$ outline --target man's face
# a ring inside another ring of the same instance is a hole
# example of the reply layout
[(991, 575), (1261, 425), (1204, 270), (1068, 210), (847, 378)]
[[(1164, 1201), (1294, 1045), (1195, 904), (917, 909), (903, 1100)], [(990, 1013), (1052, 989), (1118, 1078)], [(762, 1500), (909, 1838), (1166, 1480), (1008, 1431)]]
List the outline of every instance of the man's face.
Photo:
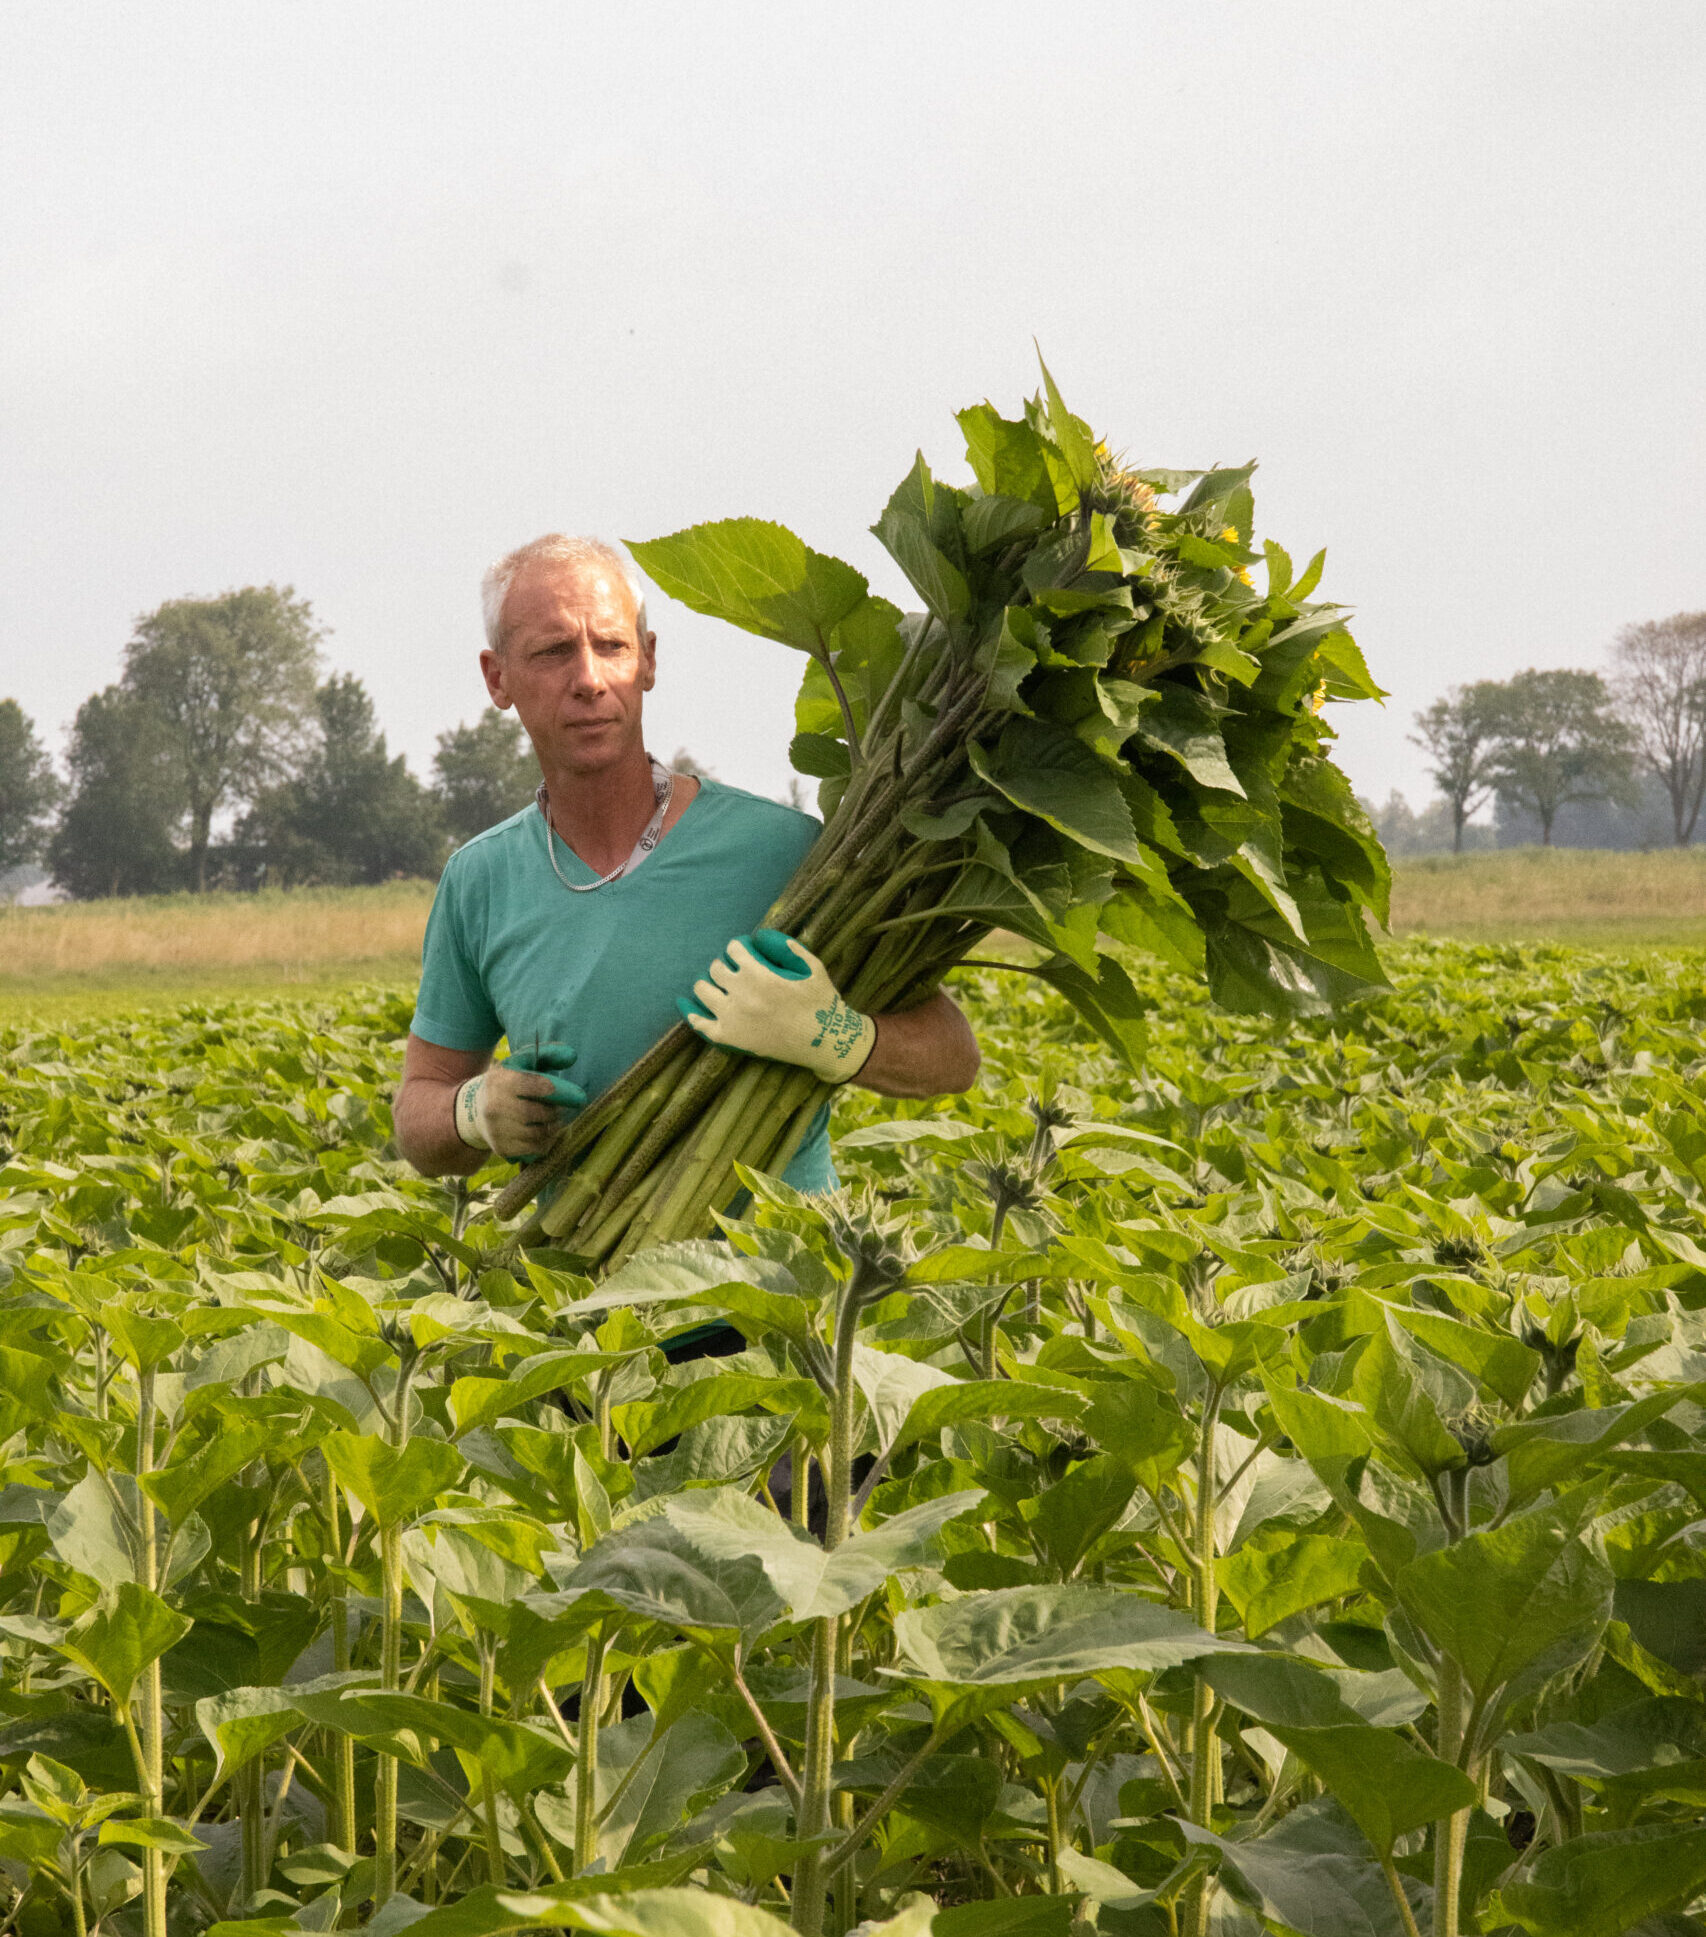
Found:
[(546, 767), (592, 773), (618, 765), (642, 744), (642, 701), (655, 679), (655, 635), (636, 636), (637, 603), (621, 573), (600, 563), (544, 559), (524, 566), (512, 584), (503, 607), (503, 651), (482, 650), (481, 664), (491, 698), (498, 708), (514, 707)]

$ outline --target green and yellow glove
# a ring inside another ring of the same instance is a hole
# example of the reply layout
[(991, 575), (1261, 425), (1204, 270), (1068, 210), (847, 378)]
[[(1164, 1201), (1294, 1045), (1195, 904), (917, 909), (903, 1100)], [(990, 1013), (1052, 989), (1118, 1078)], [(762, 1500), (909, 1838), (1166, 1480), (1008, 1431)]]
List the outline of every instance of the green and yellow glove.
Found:
[(877, 1032), (875, 1021), (845, 1003), (817, 957), (781, 932), (762, 928), (749, 937), (737, 937), (694, 986), (693, 999), (678, 998), (679, 1012), (703, 1039), (725, 1049), (799, 1065), (833, 1084), (856, 1077), (875, 1047)]
[(564, 1043), (547, 1043), (534, 1050), (518, 1051), (460, 1086), (453, 1102), (453, 1122), (460, 1141), (527, 1164), (545, 1151), (567, 1118), (588, 1103), (586, 1091), (561, 1073), (576, 1062), (576, 1051)]

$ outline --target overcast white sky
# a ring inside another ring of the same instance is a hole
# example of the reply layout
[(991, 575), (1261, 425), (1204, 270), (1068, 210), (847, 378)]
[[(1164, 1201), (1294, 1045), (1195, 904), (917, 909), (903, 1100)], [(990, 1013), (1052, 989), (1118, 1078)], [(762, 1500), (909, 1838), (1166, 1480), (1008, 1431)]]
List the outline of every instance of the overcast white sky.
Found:
[[(1448, 684), (1538, 664), (1597, 664), (1620, 623), (1706, 605), (1706, 327), (1706, 8), (1697, 0), (1203, 0), (1090, 4), (639, 5), (111, 1), (0, 12), (0, 680), (55, 743), (85, 694), (115, 678), (132, 617), (167, 598), (267, 580), (295, 585), (331, 629), (329, 660), (366, 680), (392, 741), (424, 772), (438, 731), (479, 709), (477, 577), (494, 554), (551, 527), (636, 539), (737, 512), (779, 518), (901, 598), (900, 579), (866, 531), (919, 446), (949, 476), (963, 471), (952, 410), (986, 395), (1011, 412), (1035, 383), (1034, 335), (1073, 406), (1139, 461), (1189, 467), (1259, 457), (1258, 529), (1301, 556), (1327, 545), (1325, 593), (1346, 602), (1389, 705), (1341, 710), (1342, 757), (1363, 793), (1428, 792), (1409, 717)], [(730, 781), (781, 792), (798, 660), (659, 602), (653, 750), (684, 746)]]

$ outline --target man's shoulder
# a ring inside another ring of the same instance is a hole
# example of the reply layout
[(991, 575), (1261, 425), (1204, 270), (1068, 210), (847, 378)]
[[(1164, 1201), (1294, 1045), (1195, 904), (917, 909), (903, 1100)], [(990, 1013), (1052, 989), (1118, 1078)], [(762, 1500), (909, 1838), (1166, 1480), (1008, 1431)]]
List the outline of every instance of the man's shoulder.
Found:
[(530, 822), (538, 811), (532, 802), (526, 807), (469, 839), (454, 850), (446, 863), (445, 874), (447, 878), (454, 872), (460, 878), (467, 878), (503, 861), (528, 839)]
[(719, 815), (735, 818), (756, 833), (767, 833), (775, 839), (808, 844), (822, 831), (822, 823), (812, 814), (777, 800), (757, 795), (722, 781), (702, 779), (701, 784), (709, 802), (714, 804)]

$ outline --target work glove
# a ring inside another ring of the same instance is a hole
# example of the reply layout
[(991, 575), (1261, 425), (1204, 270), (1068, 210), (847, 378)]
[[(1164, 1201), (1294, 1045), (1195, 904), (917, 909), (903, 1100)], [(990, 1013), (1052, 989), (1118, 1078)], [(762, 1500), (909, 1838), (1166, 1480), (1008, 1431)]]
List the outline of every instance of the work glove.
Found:
[(551, 1042), (532, 1050), (518, 1051), (461, 1085), (455, 1096), (453, 1116), (458, 1137), (471, 1147), (488, 1149), (501, 1156), (528, 1162), (545, 1152), (568, 1116), (588, 1103), (586, 1091), (560, 1073), (574, 1064), (578, 1053), (566, 1044)]
[(845, 1004), (817, 957), (781, 932), (762, 928), (749, 937), (737, 937), (694, 986), (693, 999), (677, 998), (682, 1017), (702, 1038), (725, 1049), (799, 1065), (830, 1083), (843, 1083), (859, 1073), (875, 1047), (877, 1032), (874, 1020)]

